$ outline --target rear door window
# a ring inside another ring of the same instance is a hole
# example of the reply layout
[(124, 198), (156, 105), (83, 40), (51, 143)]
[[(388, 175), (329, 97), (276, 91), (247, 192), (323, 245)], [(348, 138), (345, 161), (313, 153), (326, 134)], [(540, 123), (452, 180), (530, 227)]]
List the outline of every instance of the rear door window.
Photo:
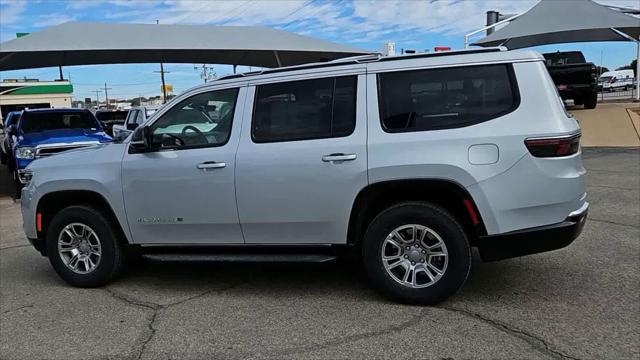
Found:
[(452, 68), (417, 70), (382, 73), (378, 75), (380, 113), (383, 129), (388, 132), (402, 132), (436, 130), (469, 126), (501, 116), (514, 110), (519, 105), (519, 97), (513, 71), (510, 65), (484, 65)]
[(348, 136), (354, 131), (355, 125), (356, 84), (357, 80), (356, 76), (345, 76), (334, 78), (325, 78), (261, 85), (257, 86), (252, 125), (252, 137), (255, 142), (275, 142), (327, 138)]

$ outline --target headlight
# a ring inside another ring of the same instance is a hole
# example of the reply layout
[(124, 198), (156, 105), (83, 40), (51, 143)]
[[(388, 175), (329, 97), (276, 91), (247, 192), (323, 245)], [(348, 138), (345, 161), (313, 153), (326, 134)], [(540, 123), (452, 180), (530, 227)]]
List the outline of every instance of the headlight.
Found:
[(33, 147), (17, 147), (16, 150), (15, 154), (16, 158), (25, 159), (34, 159), (35, 157), (35, 148)]

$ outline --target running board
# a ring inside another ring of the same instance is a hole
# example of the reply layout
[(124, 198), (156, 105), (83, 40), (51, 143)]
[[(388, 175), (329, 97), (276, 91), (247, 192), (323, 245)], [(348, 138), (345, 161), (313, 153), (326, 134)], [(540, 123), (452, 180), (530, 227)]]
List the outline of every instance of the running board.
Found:
[(290, 263), (294, 262), (317, 263), (325, 263), (336, 259), (336, 255), (320, 254), (283, 254), (239, 253), (239, 254), (225, 253), (215, 254), (211, 253), (199, 254), (177, 253), (153, 253), (141, 255), (145, 258), (154, 261), (196, 262), (275, 262)]

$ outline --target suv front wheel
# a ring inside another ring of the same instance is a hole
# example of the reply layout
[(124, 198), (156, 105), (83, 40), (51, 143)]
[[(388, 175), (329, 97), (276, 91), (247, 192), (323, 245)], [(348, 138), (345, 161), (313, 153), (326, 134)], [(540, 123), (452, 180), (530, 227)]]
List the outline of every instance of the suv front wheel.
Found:
[(71, 206), (62, 210), (54, 216), (47, 230), (46, 238), (47, 254), (54, 269), (67, 283), (79, 287), (92, 287), (101, 286), (108, 283), (120, 274), (124, 266), (125, 256), (125, 249), (117, 234), (113, 229), (111, 221), (100, 211), (89, 206)]
[(471, 252), (466, 234), (456, 219), (446, 210), (436, 205), (424, 202), (408, 202), (395, 205), (381, 212), (369, 225), (363, 243), (363, 258), (367, 274), (374, 286), (384, 294), (394, 300), (412, 304), (431, 305), (441, 302), (456, 292), (465, 282), (469, 274), (471, 263)]

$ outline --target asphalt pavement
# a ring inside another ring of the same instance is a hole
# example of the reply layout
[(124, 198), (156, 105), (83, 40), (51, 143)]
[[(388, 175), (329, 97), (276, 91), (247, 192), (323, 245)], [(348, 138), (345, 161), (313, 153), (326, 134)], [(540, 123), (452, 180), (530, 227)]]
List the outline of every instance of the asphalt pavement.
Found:
[(97, 289), (75, 289), (60, 281), (45, 258), (32, 249), (22, 233), (19, 204), (10, 199), (6, 168), (2, 167), (0, 190), (0, 359), (235, 359), (258, 358), (287, 359), (406, 359), (640, 359), (640, 151), (636, 149), (586, 149), (584, 154), (591, 210), (582, 236), (569, 247), (558, 251), (492, 263), (482, 263), (476, 255), (469, 281), (458, 294), (436, 307), (405, 306), (389, 302), (371, 290), (357, 269), (343, 263), (286, 265), (200, 264), (142, 262), (134, 265), (121, 279), (109, 286)]

